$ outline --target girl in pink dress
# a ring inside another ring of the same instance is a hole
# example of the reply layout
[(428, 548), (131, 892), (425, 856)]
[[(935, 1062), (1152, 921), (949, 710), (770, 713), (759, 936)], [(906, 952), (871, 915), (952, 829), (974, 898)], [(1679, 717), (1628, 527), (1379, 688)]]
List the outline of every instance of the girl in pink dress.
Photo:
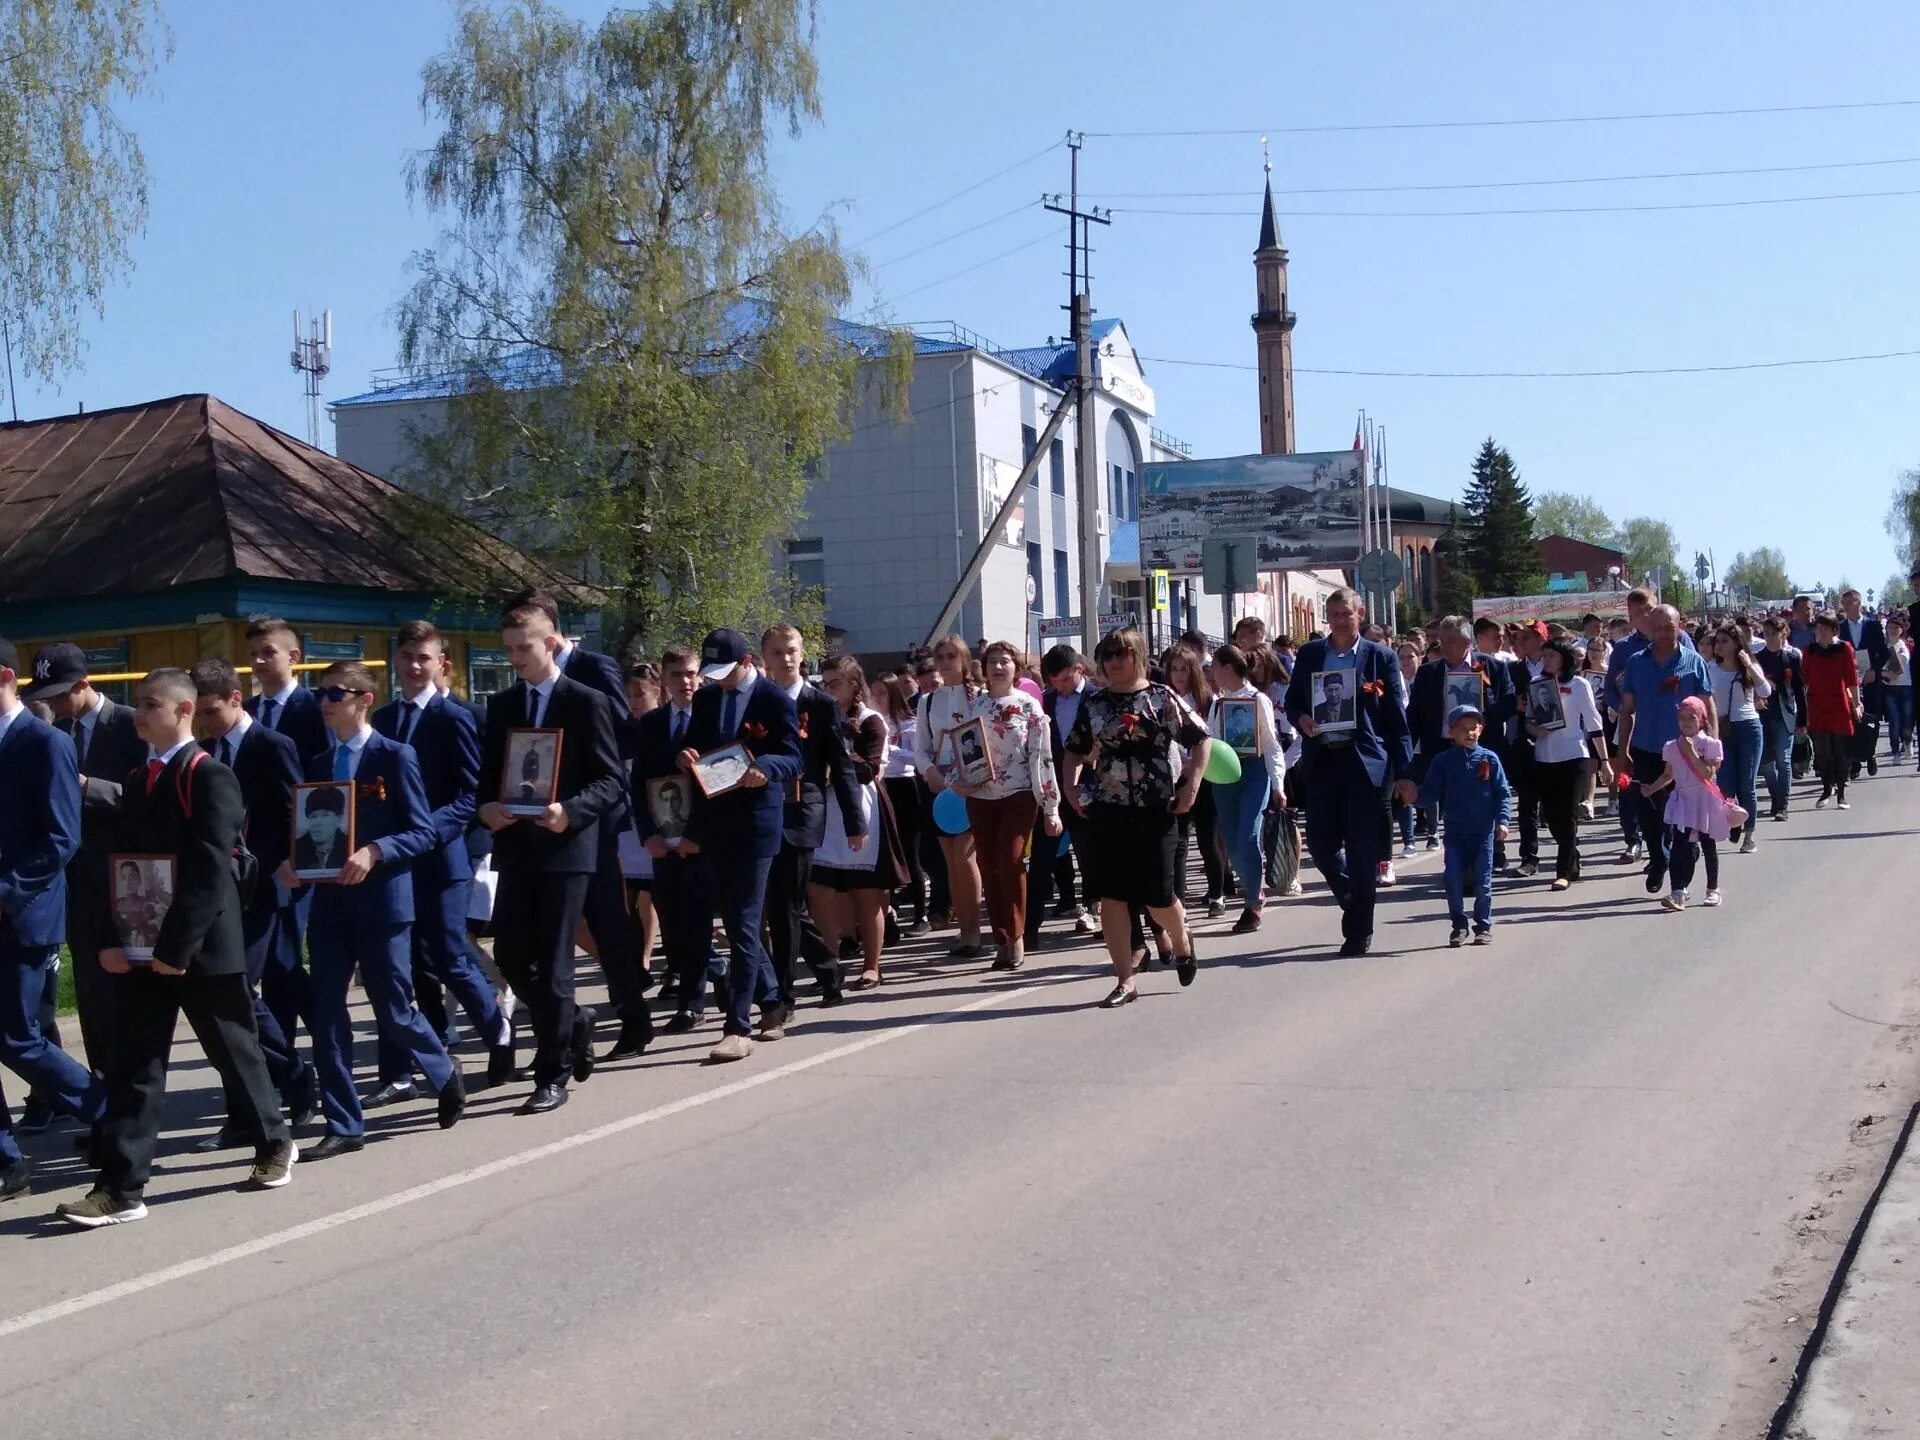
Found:
[(1664, 745), (1665, 773), (1647, 791), (1652, 795), (1670, 784), (1674, 789), (1666, 804), (1665, 821), (1669, 829), (1671, 894), (1660, 903), (1669, 911), (1684, 911), (1696, 865), (1704, 852), (1707, 888), (1703, 903), (1709, 907), (1719, 906), (1717, 842), (1728, 838), (1731, 824), (1728, 803), (1712, 781), (1724, 754), (1721, 742), (1705, 733), (1708, 712), (1700, 697), (1688, 697), (1681, 705), (1678, 717), (1679, 737)]

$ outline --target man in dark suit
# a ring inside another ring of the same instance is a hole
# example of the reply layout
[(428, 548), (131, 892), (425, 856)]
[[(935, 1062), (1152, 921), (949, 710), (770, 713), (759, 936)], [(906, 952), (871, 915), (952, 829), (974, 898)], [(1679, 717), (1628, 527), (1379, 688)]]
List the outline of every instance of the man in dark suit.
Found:
[(794, 978), (796, 961), (803, 958), (821, 986), (822, 1005), (835, 1006), (844, 998), (839, 956), (827, 947), (811, 916), (808, 899), (813, 854), (825, 837), (827, 791), (840, 807), (849, 840), (857, 850), (864, 842), (866, 826), (855, 790), (836, 704), (826, 692), (806, 681), (804, 641), (796, 627), (782, 623), (767, 628), (761, 639), (761, 659), (766, 678), (794, 701), (803, 768), (798, 783), (786, 789), (782, 846), (769, 875), (766, 919), (770, 956), (778, 990), (777, 1007), (764, 1011), (758, 1037), (763, 1040), (781, 1039), (797, 1005)]
[[(378, 708), (371, 719), (374, 732), (414, 749), (429, 804), (436, 845), (413, 864), (415, 922), (412, 931), (412, 970), (415, 990), (452, 991), (473, 1030), (489, 1045), (488, 1083), (498, 1085), (510, 1080), (514, 1066), (513, 1033), (492, 986), (474, 960), (465, 940), (473, 873), (465, 839), (477, 816), (481, 753), (478, 726), (470, 710), (440, 693), (435, 683), (444, 666), (445, 640), (432, 624), (419, 620), (405, 623), (396, 636), (394, 666), (403, 697)], [(411, 1074), (404, 1049), (384, 1040), (380, 1048), (380, 1089), (366, 1101), (369, 1106), (414, 1098)], [(434, 1021), (445, 1016), (443, 1004), (419, 1006), (444, 1042), (447, 1032)]]
[[(1039, 948), (1048, 905), (1057, 887), (1060, 897), (1060, 913), (1075, 915), (1075, 934), (1092, 935), (1095, 929), (1085, 907), (1096, 898), (1089, 892), (1082, 894), (1080, 907), (1075, 904), (1073, 851), (1082, 820), (1072, 805), (1062, 805), (1059, 813), (1066, 830), (1067, 842), (1045, 835), (1045, 816), (1037, 818), (1030, 842), (1028, 872), (1029, 901), (1024, 946), (1029, 951)], [(1062, 772), (1065, 734), (1070, 730), (1088, 686), (1086, 660), (1070, 645), (1061, 643), (1048, 650), (1040, 663), (1045, 684), (1041, 704), (1050, 726), (1049, 738), (1056, 775)]]
[[(86, 1198), (56, 1207), (57, 1217), (80, 1228), (96, 1228), (145, 1218), (144, 1194), (162, 1117), (169, 1055), (178, 1018), (184, 1010), (216, 1072), (231, 1076), (243, 1107), (234, 1115), (254, 1147), (248, 1186), (269, 1190), (287, 1185), (297, 1154), (260, 1050), (248, 986), (241, 902), (232, 859), (245, 816), (240, 787), (231, 770), (206, 756), (191, 738), (196, 688), (185, 671), (161, 668), (142, 679), (133, 697), (136, 724), (151, 753), (145, 765), (126, 776), (121, 795), (121, 842), (129, 853), (170, 856), (176, 861), (173, 897), (149, 963), (133, 966), (119, 946), (102, 950), (101, 961), (117, 990), (117, 1032), (98, 1149), (99, 1179)], [(113, 923), (103, 898), (102, 927)]]
[[(285, 903), (279, 870), (291, 855), (293, 794), (303, 771), (292, 739), (267, 729), (247, 715), (238, 675), (226, 660), (210, 659), (197, 663), (190, 672), (196, 689), (196, 733), (203, 750), (233, 771), (240, 785), (244, 810), (243, 835), (259, 866), (259, 877), (241, 916), (247, 975), (261, 1047), (271, 1078), (296, 1128), (309, 1121), (318, 1103), (318, 1077), (312, 1066), (299, 1060), (295, 1046), (261, 996), (258, 987), (277, 942)], [(221, 1129), (195, 1148), (208, 1152), (236, 1146), (245, 1138), (231, 1117)], [(231, 1080), (225, 1076), (229, 1117), (242, 1107)]]
[(116, 832), (120, 782), (146, 756), (129, 708), (117, 704), (90, 685), (84, 652), (76, 645), (64, 643), (43, 647), (35, 656), (33, 682), (20, 693), (22, 701), (41, 700), (55, 713), (56, 727), (72, 741), (81, 778), (81, 846), (67, 873), (67, 943), (71, 958), (82, 1039), (90, 1067), (103, 1075), (112, 1053), (114, 989), (99, 963), (99, 952), (118, 943), (116, 935), (96, 930), (94, 920), (107, 893), (106, 856), (118, 847)]
[(540, 816), (523, 819), (507, 814), (497, 799), (482, 803), (478, 816), (494, 834), (494, 866), (500, 875), (493, 919), (496, 960), (517, 994), (531, 1009), (536, 1040), (533, 1070), (535, 1089), (521, 1114), (546, 1114), (567, 1102), (567, 1075), (583, 1083), (593, 1072), (592, 1009), (575, 1005), (575, 938), (592, 878), (602, 863), (601, 829), (625, 804), (625, 778), (615, 736), (614, 711), (606, 696), (558, 673), (557, 658), (562, 644), (549, 602), (511, 604), (503, 617), (503, 643), (520, 683), (489, 698), (481, 784), (496, 785), (504, 770), (511, 732), (525, 727), (562, 731), (556, 798)]
[(675, 763), (691, 775), (701, 755), (738, 743), (752, 756), (743, 780), (733, 788), (713, 796), (698, 792), (682, 853), (705, 853), (710, 894), (729, 941), (728, 1007), (723, 1038), (709, 1056), (715, 1063), (744, 1059), (753, 1051), (751, 1012), (756, 1001), (778, 1004), (778, 991), (761, 932), (770, 872), (782, 846), (787, 792), (803, 773), (795, 704), (783, 690), (754, 672), (746, 639), (739, 631), (723, 627), (706, 636), (700, 655), (702, 677), (712, 683), (694, 695), (686, 743)]
[[(704, 1014), (708, 982), (724, 986), (724, 976), (712, 943), (712, 905), (708, 889), (706, 857), (663, 835), (650, 803), (650, 781), (672, 776), (692, 791), (692, 780), (681, 773), (677, 760), (690, 732), (693, 702), (699, 686), (698, 659), (689, 647), (674, 645), (662, 651), (660, 661), (661, 704), (637, 718), (632, 743), (631, 802), (639, 837), (654, 862), (654, 896), (662, 943), (677, 993), (677, 1009), (664, 1027), (669, 1034), (693, 1030)], [(687, 815), (679, 824), (683, 839)]]
[[(403, 1050), (437, 1096), (440, 1128), (451, 1128), (464, 1114), (466, 1095), (463, 1073), (413, 1004), (411, 975), (412, 931), (415, 918), (413, 863), (439, 845), (414, 750), (376, 733), (369, 722), (378, 687), (369, 669), (357, 662), (338, 662), (321, 673), (316, 692), (335, 744), (330, 754), (307, 762), (307, 780), (333, 782), (352, 794), (351, 848), (337, 881), (316, 885), (308, 937), (313, 987), (313, 1033), (327, 1134), (306, 1156), (318, 1161), (364, 1148), (365, 1121), (354, 1080), (348, 986), (357, 967), (381, 1040)], [(296, 859), (282, 875), (292, 885), (300, 848), (296, 841)], [(336, 792), (312, 791), (315, 801)]]
[[(633, 821), (624, 784), (618, 804), (599, 828), (600, 854), (585, 897), (583, 917), (608, 986), (610, 999), (622, 1022), (620, 1031), (606, 1059), (622, 1059), (642, 1053), (652, 1041), (651, 1011), (645, 997), (649, 981), (643, 966), (618, 851), (619, 836)], [(621, 669), (612, 657), (570, 644), (560, 632), (558, 603), (548, 593), (535, 591), (516, 596), (507, 608), (537, 607), (548, 617), (558, 641), (554, 664), (561, 675), (606, 697), (614, 718), (617, 740), (621, 722), (630, 716)]]
[[(72, 742), (26, 710), (17, 693), (18, 656), (12, 644), (0, 639), (0, 1058), (55, 1110), (92, 1125), (100, 1116), (104, 1095), (100, 1082), (81, 1064), (50, 1043), (41, 1028), (41, 1014), (66, 926), (67, 867), (81, 845), (81, 789)], [(11, 1198), (26, 1191), (26, 1174), (4, 1098), (0, 1095), (0, 1198)]]
[(1858, 780), (1863, 766), (1870, 777), (1877, 774), (1877, 744), (1885, 707), (1880, 674), (1892, 656), (1881, 620), (1864, 614), (1861, 593), (1849, 588), (1840, 597), (1839, 638), (1853, 646), (1859, 671), (1861, 701), (1868, 724), (1856, 726), (1851, 745), (1851, 778)]
[[(1397, 782), (1402, 803), (1413, 803), (1412, 746), (1394, 682), (1399, 662), (1393, 650), (1359, 637), (1360, 609), (1353, 592), (1340, 588), (1326, 598), (1327, 638), (1306, 643), (1299, 652), (1284, 703), (1289, 718), (1304, 738), (1308, 819), (1306, 845), (1343, 911), (1343, 957), (1361, 956), (1370, 952), (1383, 834), (1381, 819), (1387, 788)], [(1322, 737), (1312, 713), (1313, 676), (1338, 673), (1351, 682), (1355, 729)]]

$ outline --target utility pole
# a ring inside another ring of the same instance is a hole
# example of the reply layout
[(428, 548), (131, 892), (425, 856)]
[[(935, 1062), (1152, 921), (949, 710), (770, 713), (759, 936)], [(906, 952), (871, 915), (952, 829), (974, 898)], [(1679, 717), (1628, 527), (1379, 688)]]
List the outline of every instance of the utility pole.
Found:
[(1095, 405), (1093, 401), (1095, 382), (1091, 335), (1090, 271), (1091, 265), (1090, 224), (1110, 225), (1112, 212), (1094, 206), (1083, 212), (1078, 205), (1078, 163), (1085, 133), (1068, 131), (1067, 142), (1071, 157), (1070, 192), (1064, 207), (1058, 195), (1043, 197), (1046, 210), (1067, 215), (1070, 227), (1069, 303), (1070, 333), (1075, 350), (1074, 390), (1077, 434), (1076, 481), (1079, 488), (1078, 527), (1083, 654), (1091, 657), (1099, 640), (1099, 591), (1104, 568), (1099, 535), (1100, 493)]

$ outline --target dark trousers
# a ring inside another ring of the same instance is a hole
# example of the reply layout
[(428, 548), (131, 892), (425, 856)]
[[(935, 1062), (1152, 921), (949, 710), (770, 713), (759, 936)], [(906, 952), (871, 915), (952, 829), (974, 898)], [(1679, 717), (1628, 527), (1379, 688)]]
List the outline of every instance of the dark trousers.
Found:
[(769, 1001), (777, 995), (777, 985), (762, 934), (762, 924), (775, 858), (708, 861), (709, 894), (729, 940), (728, 1011), (725, 1022), (726, 1034), (752, 1035), (751, 1015), (755, 1003)]
[(316, 1066), (320, 1074), (322, 1110), (329, 1133), (358, 1137), (366, 1128), (354, 1080), (353, 1037), (348, 998), (350, 980), (357, 964), (364, 992), (373, 1012), (379, 1043), (398, 1047), (406, 1057), (404, 1074), (418, 1065), (433, 1092), (447, 1084), (454, 1065), (436, 1034), (414, 1006), (411, 979), (412, 924), (362, 920), (342, 904), (316, 904), (309, 932), (314, 1007), (312, 1030)]
[(1670, 834), (1671, 860), (1671, 885), (1673, 892), (1689, 891), (1699, 859), (1704, 855), (1706, 885), (1709, 890), (1718, 889), (1719, 871), (1717, 843), (1712, 837), (1696, 836), (1691, 830), (1671, 829)]
[(1444, 842), (1444, 882), (1452, 928), (1457, 932), (1469, 929), (1464, 897), (1470, 892), (1475, 900), (1471, 927), (1482, 933), (1490, 932), (1492, 925), (1492, 885), (1495, 833), (1490, 827), (1485, 833), (1460, 839), (1449, 833)]
[(101, 1129), (102, 1155), (101, 1184), (122, 1196), (140, 1196), (146, 1187), (161, 1126), (171, 1048), (179, 1015), (185, 1013), (209, 1060), (223, 1079), (230, 1075), (240, 1104), (229, 1118), (259, 1152), (290, 1139), (258, 1042), (252, 999), (244, 974), (162, 976), (138, 967), (125, 976), (115, 976), (118, 1045), (108, 1079), (106, 1109)]
[(922, 852), (923, 830), (927, 827), (922, 790), (917, 777), (890, 777), (883, 782), (893, 812), (899, 840), (908, 864), (912, 920), (916, 925), (926, 919), (928, 899), (925, 868)]
[(0, 1169), (10, 1168), (23, 1162), (23, 1156), (14, 1137), (11, 1116), (5, 1093), (4, 1082), (0, 1079)]
[(1810, 735), (1815, 773), (1822, 783), (1823, 794), (1829, 794), (1836, 790), (1843, 799), (1849, 777), (1849, 754), (1852, 744), (1852, 736), (1840, 732), (1812, 731)]
[(726, 975), (712, 944), (712, 902), (709, 892), (705, 857), (699, 853), (683, 856), (671, 852), (654, 861), (653, 894), (661, 941), (669, 971), (676, 979), (679, 1010), (698, 1017), (704, 1013), (709, 982), (720, 983)]
[(1584, 760), (1576, 760), (1551, 763), (1534, 762), (1530, 768), (1539, 817), (1543, 818), (1556, 844), (1556, 877), (1579, 880), (1581, 870), (1577, 834), (1576, 807), (1583, 792), (1586, 773)]
[(91, 887), (73, 885), (70, 871), (67, 913), (67, 943), (74, 982), (81, 1036), (88, 1066), (97, 1074), (105, 1074), (113, 1056), (115, 1007), (118, 989), (98, 961), (100, 949), (120, 946), (119, 936), (109, 927), (103, 927), (97, 917), (104, 908), (98, 904)]
[(506, 979), (531, 1012), (535, 1043), (533, 1078), (537, 1086), (564, 1082), (571, 1069), (575, 1014), (575, 941), (591, 876), (510, 869), (500, 875), (494, 911), (495, 959)]
[[(428, 882), (415, 875), (416, 920), (411, 928), (411, 972), (416, 1007), (443, 1048), (451, 1048), (450, 1028), (442, 996), (450, 992), (460, 1006), (473, 1033), (490, 1047), (500, 1042), (504, 1026), (497, 995), (466, 942), (466, 924), (471, 895), (471, 880)], [(379, 1080), (384, 1084), (397, 1082), (411, 1074), (411, 1051), (396, 1038), (382, 1031), (379, 1046)], [(438, 1004), (428, 1004), (422, 997), (430, 986)]]
[[(1187, 895), (1189, 850), (1198, 849), (1206, 887), (1205, 898), (1209, 902), (1222, 898), (1226, 890), (1226, 869), (1218, 832), (1218, 811), (1212, 785), (1202, 784), (1193, 808), (1176, 818), (1177, 850), (1175, 885), (1176, 896), (1183, 899)], [(1068, 813), (1068, 807), (1062, 806), (1063, 814)]]
[(1319, 749), (1306, 784), (1308, 812), (1306, 832), (1308, 851), (1343, 910), (1342, 933), (1347, 940), (1366, 939), (1373, 935), (1378, 863), (1381, 857), (1381, 787), (1370, 778), (1359, 756), (1349, 747)]
[(598, 867), (590, 878), (581, 910), (595, 945), (613, 1006), (625, 1022), (644, 1023), (651, 1017), (645, 996), (650, 980), (642, 964), (631, 909), (617, 852), (617, 827), (605, 823)]
[[(260, 985), (272, 952), (277, 945), (282, 912), (270, 892), (247, 910), (243, 918), (243, 933), (246, 947), (247, 981), (254, 1009), (259, 1047), (276, 1091), (289, 1108), (299, 1108), (312, 1098), (308, 1092), (310, 1081), (306, 1065), (299, 1059), (296, 1048), (261, 994)], [(222, 1075), (229, 1117), (245, 1104), (230, 1076)]]
[(1664, 817), (1670, 787), (1651, 795), (1646, 794), (1643, 787), (1657, 782), (1665, 772), (1665, 762), (1659, 754), (1635, 747), (1629, 750), (1630, 771), (1637, 787), (1622, 794), (1623, 808), (1630, 807), (1636, 810), (1640, 836), (1648, 848), (1648, 876), (1664, 878), (1669, 866), (1668, 835)]
[(922, 819), (918, 845), (920, 865), (928, 881), (930, 912), (936, 916), (950, 911), (952, 902), (944, 854), (939, 846), (940, 832), (931, 819), (932, 795), (924, 780), (915, 778), (919, 801), (919, 813)]
[[(1070, 909), (1076, 908), (1074, 837), (1082, 822), (1069, 806), (1062, 804), (1059, 812), (1065, 827), (1060, 837), (1045, 836), (1042, 819), (1037, 816), (1031, 833), (1026, 875), (1027, 904), (1024, 940), (1030, 944), (1038, 940), (1049, 909), (1057, 894), (1060, 907)], [(1085, 896), (1078, 903), (1090, 905), (1092, 896)]]
[(794, 980), (797, 963), (803, 960), (820, 984), (823, 997), (838, 997), (842, 988), (840, 958), (827, 947), (808, 909), (807, 896), (814, 851), (783, 842), (780, 852), (771, 863), (764, 903), (768, 948), (778, 1001), (791, 1010), (797, 1004)]
[(1503, 764), (1510, 763), (1509, 776), (1514, 792), (1514, 802), (1520, 840), (1519, 857), (1521, 863), (1538, 864), (1539, 852), (1541, 796), (1531, 745), (1522, 743), (1512, 746), (1503, 760)]
[[(290, 1050), (296, 1046), (299, 1027), (308, 1021), (311, 1011), (311, 983), (303, 962), (305, 933), (313, 901), (313, 887), (299, 889), (279, 908), (277, 925), (257, 985), (262, 1000), (273, 1017)], [(259, 882), (264, 886), (272, 882), (264, 875)]]
[(0, 1062), (20, 1076), (34, 1094), (56, 1111), (90, 1124), (99, 1117), (104, 1094), (99, 1081), (87, 1068), (55, 1046), (41, 1028), (41, 1017), (48, 990), (54, 983), (55, 948), (23, 948), (0, 943)]

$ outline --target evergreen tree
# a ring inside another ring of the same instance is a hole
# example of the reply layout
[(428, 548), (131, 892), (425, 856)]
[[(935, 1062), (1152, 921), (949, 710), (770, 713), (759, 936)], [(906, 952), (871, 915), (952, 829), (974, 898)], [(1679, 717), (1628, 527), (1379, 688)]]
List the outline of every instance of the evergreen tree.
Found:
[(1450, 506), (1447, 529), (1435, 547), (1436, 576), (1435, 585), (1436, 612), (1440, 615), (1470, 616), (1475, 589), (1465, 544), (1465, 537), (1459, 506)]
[(1536, 546), (1531, 501), (1510, 455), (1489, 437), (1476, 456), (1465, 502), (1465, 555), (1478, 594), (1498, 596), (1531, 593), (1526, 587), (1538, 583), (1541, 567)]

